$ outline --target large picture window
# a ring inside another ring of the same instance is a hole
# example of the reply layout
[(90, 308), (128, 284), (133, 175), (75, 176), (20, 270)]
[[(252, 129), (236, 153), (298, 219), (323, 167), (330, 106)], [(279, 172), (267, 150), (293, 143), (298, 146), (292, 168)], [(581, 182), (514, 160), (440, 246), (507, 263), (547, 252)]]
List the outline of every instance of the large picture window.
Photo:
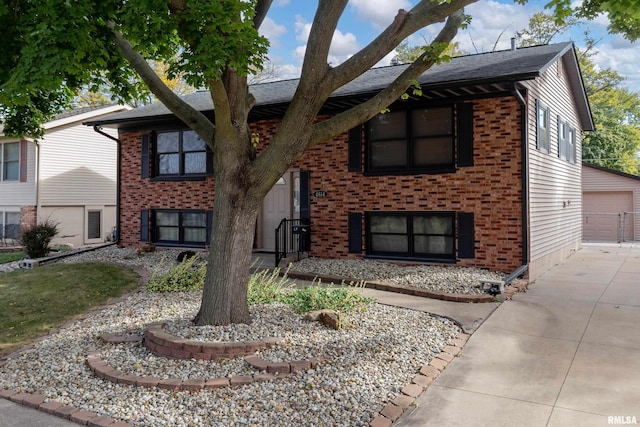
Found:
[(366, 214), (367, 251), (369, 255), (394, 256), (416, 258), (432, 258), (455, 259), (455, 214), (451, 212), (370, 212)]
[(207, 213), (204, 211), (184, 210), (186, 211), (172, 210), (156, 210), (154, 213), (154, 242), (159, 243), (182, 245), (202, 246), (206, 244), (208, 240), (208, 230), (211, 224), (207, 224)]
[(20, 142), (13, 142), (11, 143), (6, 143), (0, 144), (0, 179), (3, 181), (18, 181), (20, 178)]
[(367, 125), (368, 157), (368, 170), (373, 172), (382, 171), (423, 171), (449, 169), (454, 167), (454, 131), (453, 108), (449, 107), (425, 108), (394, 111), (378, 115), (369, 121)]
[(156, 176), (169, 176), (204, 175), (206, 172), (207, 152), (205, 142), (199, 137), (195, 131), (189, 130), (180, 130), (182, 131), (159, 132), (156, 134), (155, 157), (155, 164)]

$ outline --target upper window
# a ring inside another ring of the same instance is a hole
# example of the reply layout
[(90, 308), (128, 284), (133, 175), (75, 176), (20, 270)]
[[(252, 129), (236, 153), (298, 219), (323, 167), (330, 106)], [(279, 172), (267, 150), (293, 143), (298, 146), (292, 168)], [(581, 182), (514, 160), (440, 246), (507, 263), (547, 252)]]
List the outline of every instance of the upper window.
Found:
[(451, 212), (368, 212), (367, 217), (367, 252), (371, 255), (377, 255), (422, 258), (432, 258), (455, 259), (455, 215)]
[(156, 136), (155, 159), (155, 164), (156, 176), (170, 176), (201, 175), (205, 174), (207, 170), (206, 166), (207, 158), (206, 144), (197, 134), (194, 130), (183, 130), (182, 131), (158, 132)]
[(550, 112), (549, 108), (544, 105), (541, 101), (537, 100), (536, 104), (537, 106), (537, 148), (541, 151), (549, 153), (550, 151)]
[(454, 134), (453, 107), (439, 107), (394, 111), (378, 115), (367, 123), (368, 153), (368, 160), (367, 169), (372, 172), (381, 171), (423, 171), (449, 169), (454, 167)]
[(576, 130), (558, 116), (558, 157), (566, 160), (572, 163), (576, 163)]
[(2, 181), (18, 181), (20, 178), (20, 142), (13, 142), (9, 143), (0, 144), (1, 148), (0, 153), (0, 177)]

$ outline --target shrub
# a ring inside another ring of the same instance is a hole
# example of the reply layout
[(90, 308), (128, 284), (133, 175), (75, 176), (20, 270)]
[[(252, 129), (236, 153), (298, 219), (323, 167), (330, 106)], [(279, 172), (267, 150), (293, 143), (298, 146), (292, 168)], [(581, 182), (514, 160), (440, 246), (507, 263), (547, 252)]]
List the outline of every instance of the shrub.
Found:
[(164, 273), (153, 273), (146, 287), (149, 292), (176, 292), (197, 290), (203, 288), (206, 274), (207, 263), (200, 260), (199, 257), (191, 257), (185, 259), (177, 265), (173, 265)]
[(58, 233), (58, 224), (48, 220), (23, 231), (19, 241), (22, 246), (24, 246), (27, 256), (32, 259), (44, 257), (49, 253), (49, 245), (51, 241)]
[(282, 292), (290, 287), (290, 282), (286, 275), (280, 276), (280, 270), (276, 268), (270, 274), (268, 270), (263, 270), (250, 276), (248, 286), (247, 301), (249, 305), (266, 304), (277, 302), (281, 299)]
[(364, 286), (364, 282), (356, 284), (355, 288), (342, 287), (338, 288), (329, 288), (318, 285), (293, 290), (285, 294), (281, 298), (282, 302), (292, 305), (295, 313), (304, 313), (317, 310), (330, 309), (344, 313), (349, 312), (359, 306), (363, 306), (372, 302), (372, 298), (362, 296), (358, 291)]

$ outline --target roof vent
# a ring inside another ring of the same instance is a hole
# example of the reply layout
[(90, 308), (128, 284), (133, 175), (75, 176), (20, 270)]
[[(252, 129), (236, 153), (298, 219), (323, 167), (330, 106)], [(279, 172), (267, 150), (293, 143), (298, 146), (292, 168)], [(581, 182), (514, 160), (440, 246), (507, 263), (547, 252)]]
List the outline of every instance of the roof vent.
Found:
[(513, 37), (511, 39), (511, 50), (516, 50), (516, 39), (517, 38)]

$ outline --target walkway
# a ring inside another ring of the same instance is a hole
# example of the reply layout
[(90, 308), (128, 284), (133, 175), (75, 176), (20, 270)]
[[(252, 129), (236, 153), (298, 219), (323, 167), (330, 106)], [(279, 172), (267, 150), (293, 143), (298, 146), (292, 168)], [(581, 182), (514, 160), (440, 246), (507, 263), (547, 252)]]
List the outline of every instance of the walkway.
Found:
[(582, 250), (543, 275), (523, 293), (504, 303), (484, 322), (468, 341), (462, 352), (416, 401), (416, 407), (407, 411), (394, 425), (399, 427), (448, 426), (599, 426), (640, 423), (640, 247), (634, 246), (585, 244)]

